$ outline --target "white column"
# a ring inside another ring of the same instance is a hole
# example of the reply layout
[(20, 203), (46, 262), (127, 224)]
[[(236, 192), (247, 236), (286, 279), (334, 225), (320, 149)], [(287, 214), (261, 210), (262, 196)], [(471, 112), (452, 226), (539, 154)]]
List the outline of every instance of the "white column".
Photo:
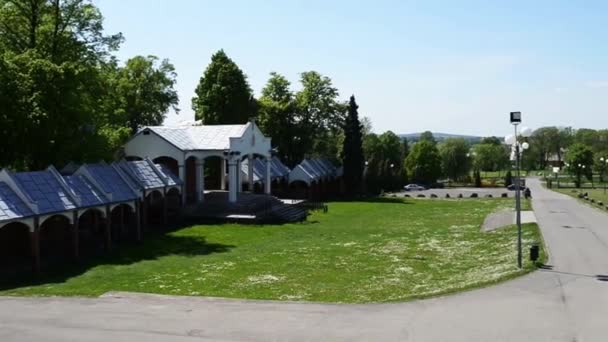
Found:
[(221, 161), (220, 168), (221, 166), (220, 175), (220, 183), (221, 181), (220, 188), (222, 190), (226, 190), (226, 160), (222, 158)]
[(254, 190), (254, 157), (251, 153), (248, 156), (248, 190), (251, 192), (255, 191)]
[(186, 191), (187, 193), (186, 184), (186, 175), (185, 160), (184, 163), (180, 165), (178, 165), (179, 173), (179, 177), (183, 184), (182, 189), (182, 205), (186, 206)]
[(239, 158), (237, 166), (238, 171), (237, 174), (238, 193), (242, 192), (243, 179), (242, 174), (242, 161), (239, 156)]
[(267, 194), (271, 194), (271, 160), (270, 158), (266, 158), (266, 170), (264, 186), (265, 186), (265, 193)]
[(204, 198), (204, 160), (197, 160), (196, 163), (196, 197), (198, 202), (203, 202)]
[(229, 202), (234, 203), (237, 201), (238, 176), (237, 178), (238, 169), (237, 168), (238, 162), (234, 160), (229, 160), (228, 164), (229, 190)]

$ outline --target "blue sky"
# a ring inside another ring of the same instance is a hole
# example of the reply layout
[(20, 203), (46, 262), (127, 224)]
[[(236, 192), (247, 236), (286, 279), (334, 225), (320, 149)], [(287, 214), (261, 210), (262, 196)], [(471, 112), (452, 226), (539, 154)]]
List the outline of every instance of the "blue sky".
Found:
[(167, 122), (193, 119), (190, 102), (199, 79), (214, 52), (222, 48), (244, 70), (255, 93), (259, 94), (272, 70), (285, 75), (297, 91), (299, 75), (302, 71), (315, 70), (331, 78), (344, 100), (354, 93), (360, 106), (360, 114), (371, 117), (376, 133), (391, 129), (398, 134), (428, 130), (439, 132), (484, 135), (504, 135), (509, 133), (508, 111), (522, 110), (525, 124), (533, 128), (548, 125), (600, 128), (608, 128), (608, 2), (602, 1), (353, 1), (330, 1), (130, 0), (95, 0), (105, 17), (105, 28), (108, 33), (122, 32), (126, 39), (117, 55), (123, 61), (135, 55), (153, 55), (170, 60), (177, 69), (181, 114), (168, 116)]

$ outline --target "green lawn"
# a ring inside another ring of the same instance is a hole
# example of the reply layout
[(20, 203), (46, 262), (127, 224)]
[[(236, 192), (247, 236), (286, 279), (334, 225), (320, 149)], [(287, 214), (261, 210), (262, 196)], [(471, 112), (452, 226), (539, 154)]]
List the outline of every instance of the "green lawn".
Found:
[(582, 192), (583, 193), (588, 193), (589, 198), (593, 199), (597, 201), (602, 201), (606, 205), (608, 205), (608, 191), (606, 194), (603, 189), (561, 189), (551, 189), (558, 192), (569, 195), (573, 197), (577, 198), (578, 194)]
[[(512, 200), (495, 199), (437, 200), (409, 200), (387, 199), (382, 201), (329, 203), (329, 213), (315, 212), (306, 223), (281, 225), (252, 226), (235, 224), (194, 226), (181, 229), (163, 236), (148, 237), (143, 245), (127, 247), (77, 268), (71, 268), (48, 275), (36, 285), (28, 284), (5, 286), (0, 295), (68, 295), (97, 296), (109, 291), (129, 291), (181, 295), (194, 295), (244, 298), (358, 303), (400, 301), (452, 292), (493, 283), (531, 271), (536, 267), (526, 259), (524, 271), (516, 269), (516, 232), (514, 227), (489, 233), (480, 233), (480, 226), (486, 215), (500, 208), (511, 206)], [(536, 225), (524, 225), (524, 246), (541, 239)]]

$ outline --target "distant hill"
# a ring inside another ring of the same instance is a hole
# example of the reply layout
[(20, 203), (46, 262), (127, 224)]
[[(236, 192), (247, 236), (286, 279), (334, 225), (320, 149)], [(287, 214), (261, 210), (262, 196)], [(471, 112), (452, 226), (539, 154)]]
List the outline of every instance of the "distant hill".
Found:
[[(433, 133), (434, 138), (439, 142), (441, 142), (449, 138), (462, 138), (472, 143), (479, 143), (482, 139), (482, 137), (476, 136), (463, 135), (434, 132)], [(400, 134), (399, 136), (406, 139), (411, 142), (415, 142), (419, 140), (421, 133), (412, 133), (408, 134)]]

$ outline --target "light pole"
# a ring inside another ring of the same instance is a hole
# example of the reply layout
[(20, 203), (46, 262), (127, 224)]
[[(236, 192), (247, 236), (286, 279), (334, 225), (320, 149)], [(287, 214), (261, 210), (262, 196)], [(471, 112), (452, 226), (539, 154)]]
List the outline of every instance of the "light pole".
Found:
[[(520, 162), (521, 149), (525, 149), (529, 148), (529, 144), (524, 142), (520, 147), (518, 136), (518, 125), (521, 124), (521, 112), (510, 112), (510, 122), (514, 127), (514, 136), (507, 136), (505, 140), (507, 144), (511, 144), (514, 148), (514, 156), (516, 167), (516, 179), (515, 186), (516, 194), (515, 198), (516, 204), (516, 223), (518, 232), (517, 245), (517, 250), (518, 254), (517, 263), (519, 268), (522, 269), (522, 237), (521, 214), (521, 185)], [(532, 131), (528, 128), (523, 128), (520, 135), (523, 137), (527, 137), (531, 136)]]

